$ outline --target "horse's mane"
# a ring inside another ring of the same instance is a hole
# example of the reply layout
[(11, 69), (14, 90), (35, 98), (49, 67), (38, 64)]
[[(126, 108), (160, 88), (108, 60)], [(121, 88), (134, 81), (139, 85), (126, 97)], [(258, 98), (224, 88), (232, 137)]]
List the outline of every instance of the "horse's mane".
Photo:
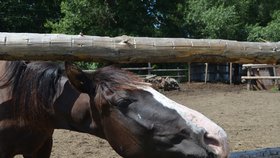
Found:
[(18, 61), (14, 62), (8, 62), (6, 68), (7, 68), (6, 72), (2, 78), (5, 82), (0, 88), (10, 86), (12, 91), (11, 107), (13, 105), (14, 113), (14, 117), (24, 123), (32, 121), (42, 121), (42, 119), (47, 119), (53, 113), (52, 105), (54, 102), (54, 98), (57, 92), (58, 88), (59, 79), (61, 78), (62, 72), (61, 68), (56, 63), (48, 62), (36, 62), (26, 63), (22, 61)]
[(6, 62), (6, 68), (7, 68), (3, 74), (0, 79), (2, 82), (0, 86), (0, 88), (5, 88), (9, 86), (16, 86), (17, 82), (17, 79), (20, 78), (20, 77), (22, 73), (26, 68), (27, 63), (22, 61), (15, 61), (11, 62)]
[(101, 87), (105, 86), (111, 90), (113, 91), (121, 89), (137, 89), (137, 86), (146, 86), (150, 84), (144, 82), (140, 77), (131, 72), (123, 70), (114, 66), (106, 66), (108, 67), (101, 68), (94, 72), (94, 74), (92, 80), (93, 80), (96, 87)]

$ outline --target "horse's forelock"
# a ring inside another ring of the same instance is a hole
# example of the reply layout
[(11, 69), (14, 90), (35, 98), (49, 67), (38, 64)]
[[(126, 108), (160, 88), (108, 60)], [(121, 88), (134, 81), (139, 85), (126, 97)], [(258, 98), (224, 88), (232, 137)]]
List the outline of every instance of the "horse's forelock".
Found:
[(93, 80), (95, 86), (95, 97), (96, 95), (95, 100), (96, 106), (101, 106), (102, 102), (106, 100), (106, 102), (110, 102), (110, 100), (108, 100), (109, 96), (110, 95), (117, 91), (126, 90), (135, 90), (140, 88), (138, 87), (146, 86), (150, 86), (150, 84), (145, 82), (138, 76), (131, 72), (120, 69), (113, 66), (109, 66), (107, 67), (101, 68), (94, 72), (92, 80)]
[(129, 89), (135, 89), (139, 86), (144, 85), (149, 85), (149, 84), (144, 82), (140, 77), (131, 72), (120, 69), (113, 66), (107, 66), (96, 71), (93, 75), (93, 81), (95, 82), (94, 84), (98, 86), (99, 85), (108, 87), (112, 90)]

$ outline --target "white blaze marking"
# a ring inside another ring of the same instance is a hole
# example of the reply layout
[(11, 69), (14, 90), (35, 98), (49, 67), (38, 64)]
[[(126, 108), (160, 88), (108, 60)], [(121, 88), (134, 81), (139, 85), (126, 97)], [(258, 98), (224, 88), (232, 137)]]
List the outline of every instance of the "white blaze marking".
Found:
[(185, 119), (187, 125), (191, 126), (192, 129), (196, 131), (200, 128), (204, 128), (207, 132), (207, 136), (210, 137), (214, 138), (218, 140), (221, 146), (213, 148), (218, 153), (223, 153), (223, 149), (226, 150), (228, 149), (227, 139), (227, 135), (224, 130), (205, 116), (202, 114), (194, 110), (180, 104), (168, 98), (154, 89), (150, 87), (146, 86), (148, 87), (137, 87), (142, 89), (151, 93), (156, 100), (164, 106), (171, 109), (175, 110), (183, 119)]

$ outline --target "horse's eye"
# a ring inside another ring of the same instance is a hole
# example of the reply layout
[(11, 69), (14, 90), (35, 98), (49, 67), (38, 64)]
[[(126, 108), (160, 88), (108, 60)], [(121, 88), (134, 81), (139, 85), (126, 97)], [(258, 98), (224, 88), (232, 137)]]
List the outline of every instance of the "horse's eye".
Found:
[(129, 99), (122, 99), (118, 101), (117, 102), (116, 106), (120, 108), (127, 108), (133, 101)]

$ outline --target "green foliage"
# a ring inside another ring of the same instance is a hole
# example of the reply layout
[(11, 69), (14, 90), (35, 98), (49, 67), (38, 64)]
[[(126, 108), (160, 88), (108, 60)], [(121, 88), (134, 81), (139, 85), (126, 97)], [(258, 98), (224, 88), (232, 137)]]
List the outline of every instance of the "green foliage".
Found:
[(279, 87), (278, 86), (274, 86), (269, 90), (274, 93), (279, 93)]
[(1, 0), (0, 3), (0, 31), (3, 32), (50, 32), (50, 30), (44, 27), (44, 23), (49, 19), (58, 19), (60, 16), (60, 0), (47, 0), (49, 1), (43, 0)]
[(76, 62), (75, 64), (81, 68), (81, 69), (88, 70), (94, 70), (100, 66), (96, 63), (90, 62)]
[(189, 37), (198, 38), (217, 38), (228, 39), (257, 41), (262, 38), (266, 40), (273, 41), (279, 41), (279, 36), (277, 32), (279, 32), (279, 27), (278, 12), (280, 9), (280, 1), (276, 1), (270, 0), (266, 1), (260, 0), (226, 0), (228, 1), (220, 0), (188, 0), (185, 4), (185, 14), (184, 18), (185, 22), (186, 30), (188, 30)]
[(190, 27), (189, 33), (191, 37), (198, 38), (211, 38), (234, 39), (238, 39), (238, 32), (240, 28), (240, 24), (239, 17), (236, 11), (235, 6), (228, 6), (222, 1), (213, 1), (201, 0), (197, 1), (195, 0), (191, 0), (186, 4), (188, 7), (185, 11), (185, 17), (186, 25)]
[(58, 33), (75, 34), (79, 34), (81, 31), (85, 34), (100, 35), (104, 35), (109, 29), (110, 23), (112, 19), (113, 18), (111, 14), (108, 10), (108, 6), (103, 4), (97, 0), (66, 0), (61, 3), (61, 11), (64, 16), (59, 20), (61, 21), (53, 21), (49, 20), (45, 25), (47, 28), (51, 28), (54, 32)]
[(149, 6), (145, 2), (136, 0), (131, 1), (127, 1), (121, 0), (117, 1), (85, 0), (65, 0), (61, 5), (61, 11), (64, 15), (59, 22), (53, 21), (49, 21), (46, 25), (47, 27), (52, 28), (54, 32), (74, 34), (81, 32), (85, 34), (104, 36), (105, 35), (112, 36), (116, 36), (124, 34), (138, 36), (136, 35), (151, 36), (154, 28), (154, 18), (149, 14), (147, 9)]
[(73, 34), (77, 34), (82, 31), (85, 34), (103, 36), (117, 36), (125, 34), (134, 36), (169, 37), (215, 38), (256, 41), (264, 40), (271, 41), (279, 41), (280, 1), (270, 0), (178, 0), (171, 1), (165, 0), (132, 0), (130, 1), (120, 0), (38, 0), (0, 0), (0, 31), (17, 32), (49, 32)]
[(211, 8), (203, 13), (202, 16), (202, 22), (206, 24), (206, 26), (203, 30), (204, 37), (205, 36), (209, 38), (215, 38), (232, 39), (236, 39), (235, 35), (237, 34), (239, 27), (238, 21), (238, 17), (234, 9), (234, 7), (228, 7), (220, 6), (216, 8)]
[(153, 29), (155, 36), (164, 37), (183, 37), (185, 36), (184, 25), (184, 21), (182, 20), (184, 16), (184, 4), (183, 6), (184, 0), (175, 0), (171, 1), (167, 0), (158, 0), (156, 1), (151, 1), (154, 2), (153, 7), (154, 8), (149, 11), (151, 11), (154, 19), (155, 19), (155, 23), (154, 24), (155, 28)]
[(279, 11), (275, 11), (275, 12), (272, 16), (272, 18), (271, 22), (268, 23), (267, 26), (261, 26), (258, 24), (257, 24), (253, 26), (248, 26), (249, 34), (247, 39), (250, 41), (280, 41), (280, 10)]
[[(132, 0), (128, 1), (124, 0), (38, 0), (0, 0), (0, 31), (17, 32), (50, 32), (72, 34), (78, 34), (81, 32), (88, 35), (105, 36), (119, 36), (124, 34), (134, 36), (165, 37), (207, 38), (212, 38), (229, 39), (243, 41), (280, 41), (280, 0), (195, 0)], [(97, 66), (95, 64), (90, 64), (81, 63), (85, 68)]]

